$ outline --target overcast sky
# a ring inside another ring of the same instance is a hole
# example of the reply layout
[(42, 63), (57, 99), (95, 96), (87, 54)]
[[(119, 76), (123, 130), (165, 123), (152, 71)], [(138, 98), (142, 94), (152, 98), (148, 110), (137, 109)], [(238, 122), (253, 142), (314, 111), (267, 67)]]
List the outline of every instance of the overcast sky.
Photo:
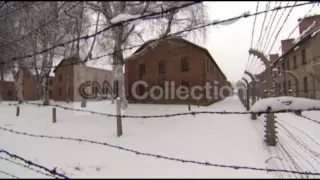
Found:
[[(254, 16), (246, 18), (243, 18), (236, 22), (230, 25), (223, 25), (210, 28), (207, 35), (207, 40), (202, 46), (208, 49), (214, 59), (227, 77), (227, 79), (234, 82), (242, 78), (243, 73), (246, 67), (249, 55), (248, 51), (250, 47)], [(256, 1), (244, 2), (230, 2), (205, 2), (210, 20), (221, 20), (240, 15), (249, 10), (251, 14), (255, 13), (257, 3)], [(280, 40), (287, 39), (289, 34), (297, 25), (299, 18), (304, 17), (312, 6), (311, 4), (294, 8), (283, 27), (273, 47), (271, 54), (276, 53), (280, 46)], [(280, 19), (283, 10), (279, 10), (276, 17), (268, 39), (271, 39), (268, 50), (268, 52), (276, 35), (287, 15), (290, 9), (289, 7), (285, 12), (281, 19)], [(257, 16), (254, 34), (253, 47), (255, 47), (260, 34), (262, 23), (265, 15), (263, 14)], [(320, 6), (315, 6), (312, 10), (309, 15), (320, 14)], [(259, 11), (265, 10), (267, 1), (259, 3)], [(280, 22), (272, 38), (270, 37), (277, 22), (279, 18)], [(251, 73), (259, 70), (258, 65), (250, 67)], [(299, 33), (297, 28), (290, 38), (297, 38)], [(270, 11), (266, 18), (265, 27), (271, 15)], [(269, 5), (273, 9), (275, 6), (276, 0)], [(281, 6), (287, 5), (288, 1), (282, 1)], [(294, 0), (289, 3), (294, 5)], [(305, 3), (300, 1), (296, 4)], [(254, 60), (250, 57), (250, 61)]]

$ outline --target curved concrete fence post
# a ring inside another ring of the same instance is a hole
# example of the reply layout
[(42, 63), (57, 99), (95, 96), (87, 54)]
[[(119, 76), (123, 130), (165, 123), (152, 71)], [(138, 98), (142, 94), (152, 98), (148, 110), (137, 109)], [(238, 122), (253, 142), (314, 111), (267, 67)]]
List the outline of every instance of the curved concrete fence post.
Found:
[(248, 53), (258, 57), (264, 64), (266, 69), (265, 70), (265, 80), (267, 81), (265, 85), (266, 95), (266, 97), (270, 97), (271, 93), (272, 85), (272, 78), (271, 67), (269, 61), (266, 57), (265, 55), (258, 51), (254, 49), (250, 49)]
[(250, 96), (249, 91), (250, 86), (248, 81), (244, 78), (241, 79), (246, 83), (246, 98), (245, 99), (247, 112), (248, 111), (250, 110), (250, 102), (249, 100)]
[(252, 105), (256, 102), (256, 89), (255, 91), (256, 87), (256, 82), (254, 77), (250, 72), (246, 71), (245, 70), (245, 74), (247, 74), (251, 79), (251, 91)]
[(279, 95), (279, 94), (278, 90), (279, 92), (278, 87), (278, 81), (276, 79), (272, 79), (272, 81), (275, 83), (274, 94), (277, 98)]

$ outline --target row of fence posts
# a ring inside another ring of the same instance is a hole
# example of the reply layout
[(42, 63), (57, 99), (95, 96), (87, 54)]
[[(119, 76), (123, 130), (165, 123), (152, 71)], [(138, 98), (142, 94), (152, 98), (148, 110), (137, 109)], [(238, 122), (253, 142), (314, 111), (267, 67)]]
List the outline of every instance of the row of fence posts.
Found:
[[(254, 49), (250, 49), (249, 54), (257, 57), (264, 64), (265, 68), (264, 72), (261, 75), (260, 79), (257, 80), (250, 72), (246, 71), (245, 70), (245, 74), (251, 79), (251, 83), (248, 82), (247, 79), (243, 78), (241, 79), (246, 83), (239, 82), (245, 88), (240, 88), (238, 92), (239, 98), (242, 103), (246, 108), (247, 111), (249, 111), (251, 106), (259, 99), (264, 98), (275, 97), (279, 95), (279, 89), (272, 85), (273, 82), (277, 84), (279, 83), (274, 79), (273, 80), (272, 74), (273, 70), (280, 71), (275, 68), (271, 69), (270, 60), (262, 53)], [(275, 116), (273, 112), (271, 107), (268, 107), (266, 114), (266, 119), (265, 142), (270, 146), (276, 146), (277, 133), (275, 123), (276, 123)], [(283, 70), (279, 73), (285, 75), (285, 80), (287, 79), (286, 75), (290, 75), (295, 81), (296, 87), (296, 96), (299, 96), (299, 82), (297, 76), (291, 71), (287, 71)], [(251, 113), (251, 119), (256, 121), (257, 117), (257, 113)], [(301, 115), (301, 111), (296, 111), (294, 114)], [(289, 91), (283, 91), (286, 93), (290, 93), (290, 89)], [(250, 102), (250, 97), (251, 99), (251, 105)]]
[[(121, 136), (123, 133), (121, 117), (121, 116), (120, 100), (116, 98), (116, 113), (117, 117), (116, 115), (117, 132), (117, 137)], [(55, 107), (53, 107), (52, 110), (52, 123), (56, 123), (57, 121), (57, 112)], [(20, 115), (20, 107), (18, 104), (16, 107), (16, 117), (19, 117)]]

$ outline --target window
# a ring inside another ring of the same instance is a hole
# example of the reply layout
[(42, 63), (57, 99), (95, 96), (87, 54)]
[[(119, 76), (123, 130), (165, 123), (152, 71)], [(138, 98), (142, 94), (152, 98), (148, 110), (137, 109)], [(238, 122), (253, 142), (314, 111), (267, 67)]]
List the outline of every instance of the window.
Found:
[(52, 98), (52, 90), (49, 90), (49, 98)]
[(62, 90), (63, 89), (59, 88), (59, 93), (58, 91), (60, 97), (61, 95), (62, 97)]
[(287, 61), (287, 70), (290, 70), (290, 59), (287, 59), (286, 63)]
[(207, 59), (207, 72), (209, 72), (209, 66), (210, 64), (209, 59)]
[(307, 76), (303, 78), (304, 90), (306, 93), (308, 90), (308, 80)]
[(52, 86), (52, 79), (49, 79), (49, 85)]
[(288, 88), (290, 91), (291, 87), (291, 81), (289, 79), (288, 84)]
[(189, 82), (187, 81), (181, 81), (181, 86), (184, 86), (188, 88), (189, 90)]
[(165, 81), (164, 80), (160, 80), (158, 83), (160, 87), (164, 90), (165, 86)]
[(7, 95), (10, 97), (12, 96), (12, 91), (8, 91)]
[(145, 88), (141, 83), (138, 87), (138, 91), (140, 97), (141, 96), (145, 93)]
[(62, 75), (60, 73), (59, 78), (59, 82), (62, 82)]
[(187, 71), (189, 70), (189, 66), (188, 59), (186, 58), (182, 58), (181, 61), (181, 70), (182, 72)]
[(140, 64), (139, 67), (139, 76), (141, 77), (145, 75), (145, 65), (144, 64)]
[(306, 50), (304, 49), (302, 49), (301, 52), (302, 64), (305, 65), (306, 63)]
[(282, 70), (285, 70), (285, 61), (283, 59), (282, 66)]
[(294, 67), (292, 68), (296, 69), (297, 68), (297, 64), (296, 55), (294, 55), (293, 58), (293, 65)]
[(162, 61), (160, 61), (159, 64), (159, 73), (165, 73), (165, 63)]
[(286, 82), (287, 81), (283, 82), (283, 92), (286, 92), (287, 87), (286, 86)]

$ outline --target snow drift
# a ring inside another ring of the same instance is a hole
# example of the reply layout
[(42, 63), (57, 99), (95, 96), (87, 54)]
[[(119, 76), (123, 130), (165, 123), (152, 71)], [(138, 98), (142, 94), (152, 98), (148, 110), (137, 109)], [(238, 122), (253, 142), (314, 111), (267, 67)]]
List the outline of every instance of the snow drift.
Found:
[(315, 100), (304, 98), (295, 97), (287, 96), (283, 96), (281, 97), (275, 97), (263, 99), (259, 100), (253, 105), (251, 110), (254, 112), (262, 111), (266, 111), (268, 107), (270, 107), (275, 111), (292, 109), (293, 110), (305, 110), (313, 108), (320, 108), (320, 102), (319, 100)]

